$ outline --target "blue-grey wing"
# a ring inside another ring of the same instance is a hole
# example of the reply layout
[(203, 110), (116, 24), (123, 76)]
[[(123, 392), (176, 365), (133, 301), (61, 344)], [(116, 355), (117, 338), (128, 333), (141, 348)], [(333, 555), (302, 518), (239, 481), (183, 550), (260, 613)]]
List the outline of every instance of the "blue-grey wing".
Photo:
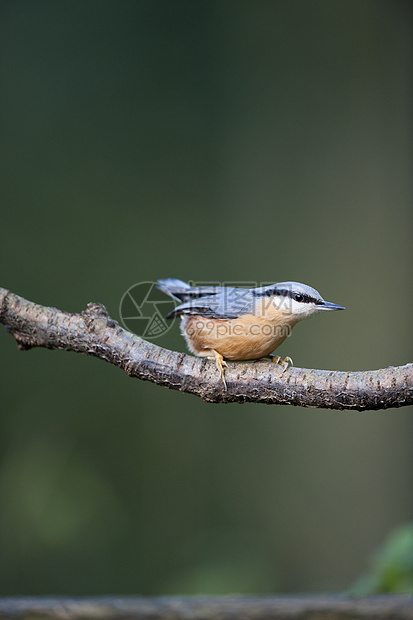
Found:
[(199, 315), (208, 318), (213, 318), (225, 320), (237, 318), (243, 315), (248, 314), (253, 312), (257, 299), (250, 289), (232, 288), (227, 288), (221, 287), (220, 291), (213, 295), (199, 297), (185, 302), (177, 306), (173, 311), (168, 314), (166, 318), (171, 318), (180, 315)]

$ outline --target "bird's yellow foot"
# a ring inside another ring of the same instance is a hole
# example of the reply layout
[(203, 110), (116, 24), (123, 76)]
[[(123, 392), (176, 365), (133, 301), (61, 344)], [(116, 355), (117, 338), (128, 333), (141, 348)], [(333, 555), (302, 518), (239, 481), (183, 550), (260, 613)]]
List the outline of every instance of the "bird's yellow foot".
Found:
[(218, 370), (219, 370), (222, 381), (224, 386), (224, 390), (227, 391), (227, 386), (225, 378), (225, 371), (224, 369), (228, 367), (228, 365), (221, 354), (214, 350), (212, 350), (213, 355), (215, 356), (211, 359), (215, 359), (216, 365)]
[(270, 354), (269, 356), (272, 362), (278, 364), (283, 368), (283, 373), (288, 368), (289, 364), (292, 366), (294, 365), (292, 359), (288, 356), (283, 359), (279, 356)]

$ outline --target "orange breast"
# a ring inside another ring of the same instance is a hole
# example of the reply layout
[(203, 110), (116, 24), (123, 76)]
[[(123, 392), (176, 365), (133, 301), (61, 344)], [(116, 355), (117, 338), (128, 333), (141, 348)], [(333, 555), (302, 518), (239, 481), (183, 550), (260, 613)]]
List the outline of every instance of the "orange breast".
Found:
[(197, 315), (182, 317), (181, 329), (191, 351), (199, 356), (208, 356), (214, 350), (221, 354), (224, 358), (231, 360), (249, 360), (258, 359), (267, 355), (281, 345), (290, 333), (295, 323), (281, 313), (272, 313), (272, 316), (255, 316), (250, 314), (231, 320), (224, 320), (210, 319)]

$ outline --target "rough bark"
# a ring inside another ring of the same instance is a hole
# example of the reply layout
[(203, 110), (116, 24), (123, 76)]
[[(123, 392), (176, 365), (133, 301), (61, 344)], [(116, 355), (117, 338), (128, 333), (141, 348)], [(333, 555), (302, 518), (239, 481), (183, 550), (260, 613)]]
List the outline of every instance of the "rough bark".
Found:
[(273, 596), (251, 597), (164, 597), (160, 598), (128, 597), (83, 599), (63, 598), (12, 598), (0, 599), (0, 620), (195, 620), (361, 620), (366, 619), (385, 620), (413, 620), (413, 597), (402, 595), (382, 595), (358, 599), (342, 596), (317, 596), (311, 597)]
[(336, 409), (365, 410), (376, 410), (413, 404), (413, 364), (370, 371), (336, 371), (290, 368), (285, 372), (278, 366), (266, 361), (251, 363), (230, 363), (225, 375), (229, 391), (225, 391), (214, 362), (161, 348), (121, 328), (117, 322), (111, 318), (103, 305), (96, 303), (89, 303), (86, 310), (77, 314), (35, 304), (5, 289), (0, 288), (0, 319), (22, 350), (39, 347), (79, 352), (100, 358), (123, 369), (128, 375), (198, 396), (211, 403), (250, 402)]

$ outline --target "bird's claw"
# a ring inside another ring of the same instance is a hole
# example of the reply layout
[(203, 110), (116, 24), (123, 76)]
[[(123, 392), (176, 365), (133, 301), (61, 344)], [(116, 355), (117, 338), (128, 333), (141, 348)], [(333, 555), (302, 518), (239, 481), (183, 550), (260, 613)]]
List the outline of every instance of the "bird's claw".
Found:
[(225, 368), (229, 368), (227, 363), (224, 359), (222, 355), (220, 355), (217, 351), (213, 351), (214, 355), (215, 362), (218, 370), (219, 370), (220, 374), (224, 387), (224, 391), (227, 391), (227, 386), (225, 378)]
[(286, 371), (289, 365), (293, 366), (293, 360), (288, 356), (283, 359), (280, 356), (274, 355), (271, 356), (271, 361), (281, 366), (284, 372)]

